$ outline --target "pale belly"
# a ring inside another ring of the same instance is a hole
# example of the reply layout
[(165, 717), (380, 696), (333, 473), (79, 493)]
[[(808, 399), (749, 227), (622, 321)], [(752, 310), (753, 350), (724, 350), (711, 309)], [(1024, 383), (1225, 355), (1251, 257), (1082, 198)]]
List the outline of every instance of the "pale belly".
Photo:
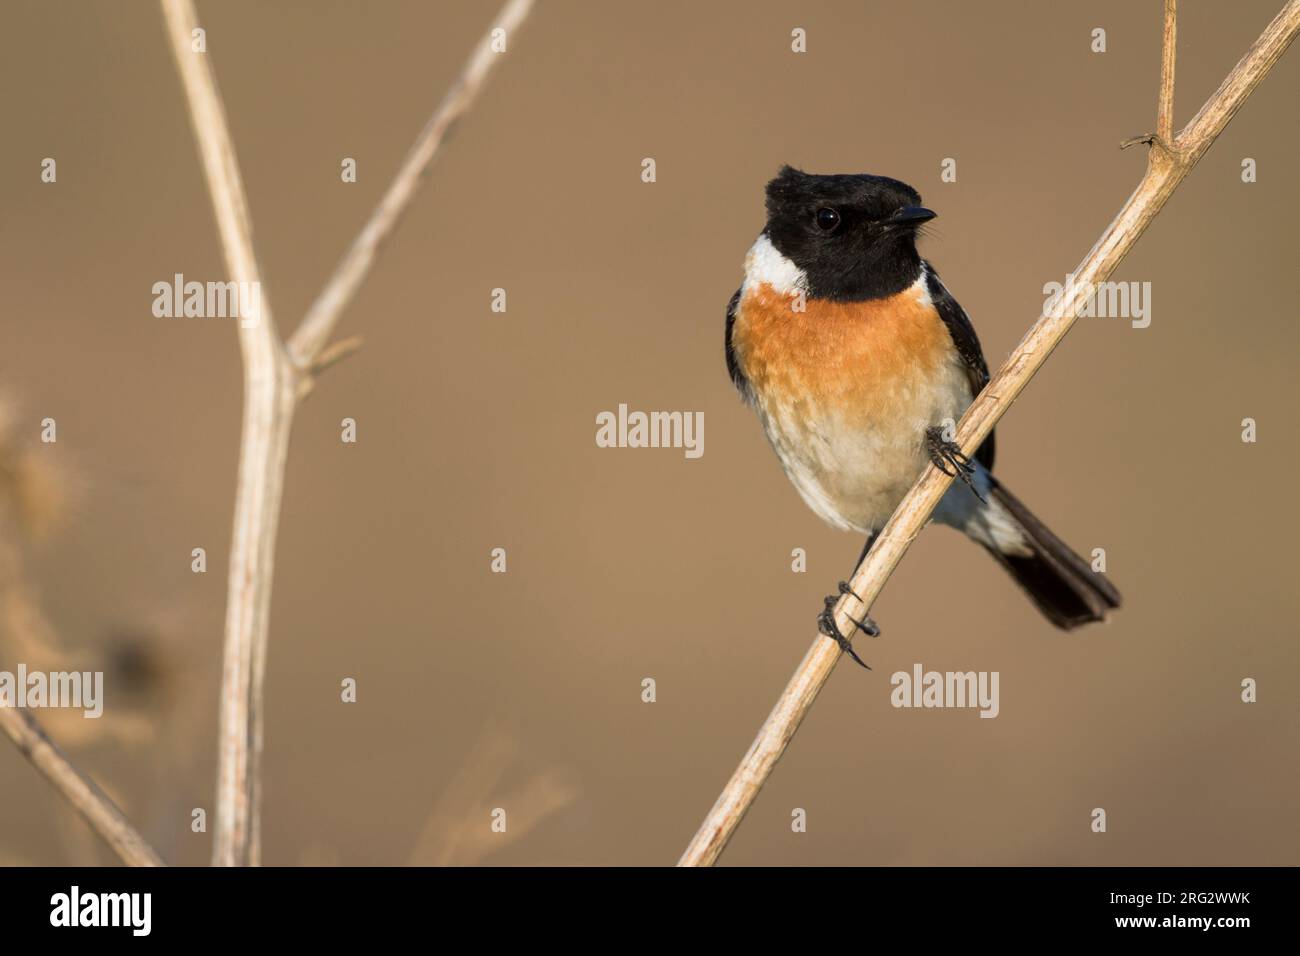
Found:
[[(965, 372), (954, 361), (930, 374), (918, 374), (911, 382), (897, 377), (889, 386), (892, 393), (887, 416), (871, 416), (873, 409), (852, 405), (852, 395), (821, 394), (800, 399), (787, 393), (778, 395), (755, 390), (756, 406), (762, 426), (788, 477), (810, 508), (832, 526), (867, 533), (879, 530), (930, 461), (924, 438), (927, 427), (956, 422), (972, 400)], [(869, 364), (861, 374), (872, 375)]]

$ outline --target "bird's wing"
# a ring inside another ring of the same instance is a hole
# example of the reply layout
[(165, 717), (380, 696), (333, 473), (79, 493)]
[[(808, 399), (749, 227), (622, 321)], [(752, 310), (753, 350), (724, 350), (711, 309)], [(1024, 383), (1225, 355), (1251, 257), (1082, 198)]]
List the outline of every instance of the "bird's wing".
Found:
[(738, 289), (729, 301), (726, 314), (725, 339), (725, 348), (726, 362), (729, 375), (733, 383), (745, 399), (749, 400), (749, 392), (748, 383), (736, 357), (732, 341), (732, 334), (742, 292)]
[[(976, 332), (969, 318), (958, 302), (950, 294), (931, 265), (925, 262), (927, 289), (937, 312), (948, 329), (955, 347), (965, 365), (973, 398), (989, 383), (990, 375)], [(988, 469), (992, 471), (995, 452), (995, 435), (991, 432), (976, 453), (976, 459)]]

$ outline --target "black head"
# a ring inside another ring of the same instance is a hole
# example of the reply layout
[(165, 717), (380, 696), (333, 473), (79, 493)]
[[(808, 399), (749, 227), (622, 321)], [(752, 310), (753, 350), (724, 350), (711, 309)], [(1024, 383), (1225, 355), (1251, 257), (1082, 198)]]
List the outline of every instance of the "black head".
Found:
[(936, 214), (922, 207), (920, 195), (904, 182), (873, 175), (811, 175), (787, 166), (766, 186), (767, 234), (773, 245), (807, 275), (810, 296), (840, 300), (865, 300), (894, 294), (910, 286), (920, 276), (921, 260), (915, 246), (916, 229)]

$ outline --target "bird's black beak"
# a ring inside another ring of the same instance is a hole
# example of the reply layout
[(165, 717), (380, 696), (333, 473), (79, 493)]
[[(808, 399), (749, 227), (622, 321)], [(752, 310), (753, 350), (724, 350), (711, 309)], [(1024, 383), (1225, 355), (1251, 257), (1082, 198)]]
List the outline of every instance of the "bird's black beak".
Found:
[(916, 206), (902, 208), (892, 215), (886, 222), (891, 225), (903, 225), (918, 226), (935, 218), (937, 214), (928, 208)]

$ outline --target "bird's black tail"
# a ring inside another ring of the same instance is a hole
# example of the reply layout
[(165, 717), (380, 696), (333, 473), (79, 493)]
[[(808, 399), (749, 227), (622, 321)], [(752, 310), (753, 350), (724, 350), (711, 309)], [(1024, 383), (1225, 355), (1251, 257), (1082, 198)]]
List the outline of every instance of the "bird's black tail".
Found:
[(1004, 487), (990, 476), (990, 495), (1019, 524), (1030, 551), (1028, 555), (1005, 554), (986, 545), (989, 551), (1007, 570), (1047, 618), (1059, 627), (1068, 630), (1090, 622), (1103, 621), (1108, 610), (1120, 607), (1120, 594), (1101, 573), (1096, 572), (1053, 533)]

